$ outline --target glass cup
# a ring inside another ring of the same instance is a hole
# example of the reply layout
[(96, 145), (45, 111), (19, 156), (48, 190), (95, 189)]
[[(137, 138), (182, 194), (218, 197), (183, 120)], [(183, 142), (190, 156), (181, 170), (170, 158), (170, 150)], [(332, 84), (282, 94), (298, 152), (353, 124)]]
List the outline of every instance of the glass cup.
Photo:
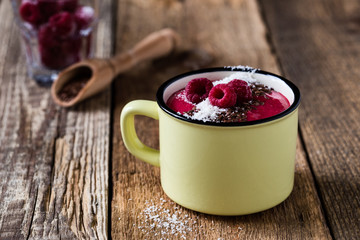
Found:
[(32, 78), (39, 84), (49, 86), (56, 79), (58, 72), (71, 65), (79, 61), (93, 56), (95, 49), (95, 40), (94, 36), (99, 16), (99, 0), (12, 0), (12, 4), (14, 13), (14, 18), (22, 36), (22, 46), (26, 55), (28, 74)]

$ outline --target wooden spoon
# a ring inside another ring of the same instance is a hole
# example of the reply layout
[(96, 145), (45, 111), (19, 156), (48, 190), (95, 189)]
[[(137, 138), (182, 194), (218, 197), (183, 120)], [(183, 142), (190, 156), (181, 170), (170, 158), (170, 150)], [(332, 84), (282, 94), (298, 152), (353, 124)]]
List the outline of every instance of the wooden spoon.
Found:
[[(163, 29), (149, 35), (144, 39), (138, 43), (135, 47), (128, 51), (115, 56), (109, 59), (101, 59), (97, 58), (85, 60), (77, 63), (69, 67), (60, 73), (51, 88), (51, 94), (54, 101), (59, 105), (65, 107), (69, 107), (105, 89), (112, 81), (115, 76), (131, 68), (139, 62), (145, 60), (159, 57), (167, 54), (171, 52), (179, 42), (179, 37), (172, 29)], [(88, 78), (85, 85), (80, 89), (75, 97), (65, 100), (59, 97), (59, 93), (65, 85), (83, 78)]]

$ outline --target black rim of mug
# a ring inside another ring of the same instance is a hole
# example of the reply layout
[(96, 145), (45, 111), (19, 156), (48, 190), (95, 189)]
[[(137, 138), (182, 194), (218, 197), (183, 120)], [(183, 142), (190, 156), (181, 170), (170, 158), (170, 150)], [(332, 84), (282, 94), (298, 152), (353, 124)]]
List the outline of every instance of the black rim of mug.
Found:
[[(209, 68), (192, 71), (181, 74), (170, 79), (163, 83), (159, 88), (156, 95), (157, 102), (160, 108), (165, 112), (173, 117), (183, 121), (196, 124), (212, 126), (233, 126), (246, 126), (262, 124), (264, 123), (273, 121), (284, 117), (296, 110), (300, 103), (300, 92), (296, 85), (291, 82), (283, 77), (269, 72), (257, 69), (247, 68), (225, 67), (216, 67), (214, 68)], [(168, 107), (165, 102), (163, 98), (164, 92), (166, 89), (168, 87), (178, 80), (188, 76), (202, 73), (211, 72), (221, 72), (219, 71), (242, 72), (252, 72), (261, 74), (266, 75), (270, 75), (278, 78), (284, 82), (290, 87), (294, 94), (294, 101), (289, 108), (282, 112), (276, 115), (266, 118), (258, 120), (242, 122), (238, 122), (222, 123), (206, 121), (206, 122), (199, 120), (189, 119), (184, 116), (177, 113)]]

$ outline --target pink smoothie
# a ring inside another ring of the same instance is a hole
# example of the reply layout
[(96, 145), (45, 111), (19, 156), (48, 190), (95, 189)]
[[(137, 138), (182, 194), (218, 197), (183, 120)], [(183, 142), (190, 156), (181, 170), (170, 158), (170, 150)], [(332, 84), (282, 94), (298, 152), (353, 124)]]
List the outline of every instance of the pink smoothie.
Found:
[(288, 108), (289, 108), (290, 104), (288, 100), (285, 96), (278, 92), (274, 91), (273, 90), (271, 94), (267, 94), (268, 99), (262, 96), (258, 97), (254, 97), (265, 104), (257, 106), (256, 106), (251, 110), (247, 112), (247, 121), (250, 121), (257, 120), (270, 117), (278, 114), (284, 111)]
[[(255, 89), (253, 89), (253, 99), (249, 101), (244, 103), (247, 107), (245, 108), (248, 110), (242, 110), (246, 116), (238, 122), (251, 121), (262, 119), (270, 117), (280, 113), (289, 108), (290, 104), (288, 100), (285, 96), (278, 92), (273, 90), (268, 89), (267, 93), (263, 93), (262, 95), (257, 95), (254, 93)], [(168, 107), (182, 115), (189, 117), (193, 119), (208, 121), (217, 121), (216, 119), (212, 119), (201, 114), (188, 116), (188, 111), (196, 111), (196, 109), (205, 109), (208, 115), (211, 115), (210, 111), (224, 112), (230, 109), (223, 109), (216, 107), (210, 105), (208, 100), (206, 99), (200, 103), (196, 104), (191, 102), (186, 98), (186, 94), (185, 89), (181, 89), (171, 95), (167, 102)], [(240, 109), (235, 107), (236, 108), (230, 108), (231, 112), (233, 110)]]

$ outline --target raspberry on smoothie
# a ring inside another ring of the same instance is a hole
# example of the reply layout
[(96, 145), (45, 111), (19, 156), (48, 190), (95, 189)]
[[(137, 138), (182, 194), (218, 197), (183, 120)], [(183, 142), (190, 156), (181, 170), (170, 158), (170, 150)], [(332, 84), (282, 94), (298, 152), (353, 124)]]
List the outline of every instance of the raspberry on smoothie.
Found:
[(252, 121), (267, 118), (278, 114), (289, 108), (290, 104), (287, 98), (279, 92), (275, 91), (274, 89), (248, 77), (245, 79), (241, 79), (242, 76), (237, 73), (235, 73), (230, 76), (223, 79), (210, 80), (206, 78), (195, 78), (188, 82), (185, 88), (173, 93), (167, 101), (168, 107), (180, 114), (190, 119), (214, 122), (241, 122)]

